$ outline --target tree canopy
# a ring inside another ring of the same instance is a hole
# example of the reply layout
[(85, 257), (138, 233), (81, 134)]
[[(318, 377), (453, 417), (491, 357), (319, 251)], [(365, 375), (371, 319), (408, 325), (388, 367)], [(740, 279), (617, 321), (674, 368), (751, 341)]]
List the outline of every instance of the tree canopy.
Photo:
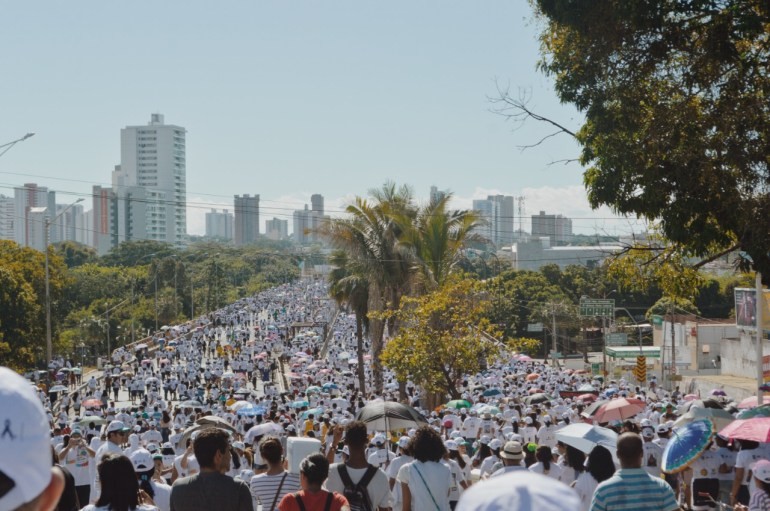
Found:
[(765, 0), (664, 0), (640, 1), (532, 0), (543, 26), (541, 34), (542, 70), (554, 79), (558, 98), (573, 105), (586, 116), (584, 124), (573, 134), (581, 146), (580, 162), (587, 168), (584, 179), (591, 207), (608, 206), (618, 213), (632, 215), (658, 222), (667, 241), (685, 256), (707, 258), (736, 248), (742, 251), (755, 269), (770, 277), (770, 198), (768, 191), (770, 140), (770, 4)]

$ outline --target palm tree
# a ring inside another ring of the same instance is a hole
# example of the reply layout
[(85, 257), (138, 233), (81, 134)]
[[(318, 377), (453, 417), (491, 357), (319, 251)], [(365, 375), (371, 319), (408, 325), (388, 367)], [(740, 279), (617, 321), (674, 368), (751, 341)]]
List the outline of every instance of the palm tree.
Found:
[[(406, 186), (398, 187), (389, 181), (382, 188), (370, 191), (371, 202), (356, 196), (355, 202), (346, 208), (347, 217), (330, 221), (322, 225), (319, 232), (337, 248), (345, 251), (362, 276), (366, 277), (368, 288), (369, 331), (372, 344), (373, 372), (376, 391), (381, 392), (383, 383), (380, 356), (382, 352), (385, 324), (380, 314), (387, 309), (394, 310), (399, 307), (401, 298), (407, 290), (410, 276), (410, 265), (398, 247), (399, 238), (403, 236), (405, 220), (416, 215), (411, 189)], [(396, 331), (396, 324), (392, 321), (388, 324), (391, 336)]]
[(368, 280), (365, 275), (357, 271), (354, 262), (349, 259), (346, 251), (338, 250), (331, 254), (330, 262), (334, 269), (329, 273), (330, 291), (331, 296), (340, 306), (345, 305), (354, 312), (356, 320), (356, 332), (358, 367), (357, 372), (361, 394), (366, 395), (364, 364), (364, 347), (363, 343), (364, 331), (369, 329), (368, 310), (369, 288)]
[(462, 251), (467, 241), (477, 238), (472, 232), (484, 222), (475, 211), (448, 211), (448, 204), (452, 196), (452, 193), (442, 193), (420, 209), (415, 219), (398, 219), (402, 225), (411, 227), (402, 229), (403, 234), (400, 240), (400, 247), (411, 255), (410, 259), (415, 276), (415, 284), (420, 291), (429, 291), (442, 286), (450, 275), (460, 269), (460, 263), (463, 259)]

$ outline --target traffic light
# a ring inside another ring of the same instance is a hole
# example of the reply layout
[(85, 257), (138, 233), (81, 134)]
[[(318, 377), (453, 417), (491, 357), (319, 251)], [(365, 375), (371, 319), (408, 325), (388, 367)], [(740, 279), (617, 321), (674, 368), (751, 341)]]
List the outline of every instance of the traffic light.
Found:
[(646, 358), (643, 356), (637, 356), (637, 362), (633, 372), (635, 377), (638, 381), (638, 382), (642, 384), (646, 382), (647, 377)]

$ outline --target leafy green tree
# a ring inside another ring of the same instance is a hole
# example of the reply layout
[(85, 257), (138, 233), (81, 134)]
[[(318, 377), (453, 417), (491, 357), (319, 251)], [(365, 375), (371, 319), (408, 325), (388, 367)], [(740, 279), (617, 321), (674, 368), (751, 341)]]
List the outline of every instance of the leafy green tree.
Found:
[[(553, 122), (561, 130), (575, 137), (581, 148), (580, 161), (587, 168), (584, 179), (591, 207), (608, 206), (614, 211), (658, 222), (668, 248), (684, 257), (708, 260), (733, 250), (741, 250), (750, 266), (770, 277), (770, 203), (767, 188), (770, 142), (770, 76), (768, 72), (770, 5), (766, 0), (704, 0), (684, 2), (611, 0), (596, 2), (568, 0), (533, 0), (543, 28), (540, 36), (542, 52), (541, 70), (553, 78), (559, 99), (576, 107), (586, 119), (576, 133)], [(502, 100), (516, 108), (517, 115), (533, 116), (526, 106), (506, 96)]]
[(398, 335), (389, 342), (382, 353), (382, 362), (394, 371), (399, 380), (410, 380), (428, 391), (450, 396), (454, 399), (461, 397), (457, 387), (465, 374), (479, 372), (482, 359), (496, 356), (500, 348), (496, 343), (488, 342), (481, 333), (497, 336), (499, 332), (485, 319), (490, 303), (488, 295), (482, 292), (479, 282), (471, 279), (461, 279), (450, 278), (443, 287), (418, 297), (405, 297), (399, 309), (391, 313), (399, 316), (402, 327)]
[(63, 258), (65, 263), (68, 268), (72, 268), (95, 262), (98, 258), (96, 250), (85, 245), (72, 241), (65, 241), (60, 243), (55, 244), (54, 248), (59, 255)]
[(689, 314), (700, 315), (699, 309), (690, 301), (686, 299), (668, 297), (664, 296), (659, 300), (647, 311), (646, 316), (648, 320), (651, 320), (653, 315), (664, 316), (672, 314)]

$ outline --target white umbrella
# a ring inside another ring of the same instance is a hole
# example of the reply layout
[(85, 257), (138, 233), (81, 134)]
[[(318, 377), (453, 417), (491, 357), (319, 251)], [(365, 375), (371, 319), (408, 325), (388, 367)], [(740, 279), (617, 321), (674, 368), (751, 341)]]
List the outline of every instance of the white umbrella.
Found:
[(135, 345), (135, 351), (142, 350), (140, 349), (145, 349), (149, 346), (146, 345), (148, 344), (142, 343)]
[(230, 404), (230, 409), (234, 411), (237, 411), (245, 408), (249, 408), (253, 405), (251, 403), (247, 401), (241, 400), (242, 401), (237, 401), (231, 405)]
[(66, 391), (69, 389), (65, 386), (61, 385), (55, 385), (49, 389), (49, 392), (61, 392)]
[(570, 424), (557, 431), (555, 435), (557, 440), (567, 445), (569, 445), (585, 453), (590, 453), (596, 445), (601, 445), (609, 450), (615, 460), (616, 456), (617, 440), (618, 435), (610, 429), (580, 422)]
[(245, 437), (246, 443), (252, 443), (254, 438), (268, 434), (279, 434), (283, 433), (283, 429), (280, 425), (273, 422), (264, 422), (266, 423), (259, 424), (252, 427), (247, 431)]
[(348, 352), (344, 351), (340, 353), (337, 356), (338, 359), (342, 360), (351, 358), (351, 354)]

